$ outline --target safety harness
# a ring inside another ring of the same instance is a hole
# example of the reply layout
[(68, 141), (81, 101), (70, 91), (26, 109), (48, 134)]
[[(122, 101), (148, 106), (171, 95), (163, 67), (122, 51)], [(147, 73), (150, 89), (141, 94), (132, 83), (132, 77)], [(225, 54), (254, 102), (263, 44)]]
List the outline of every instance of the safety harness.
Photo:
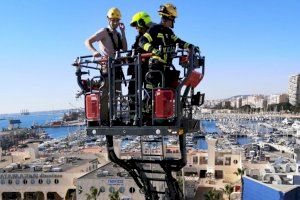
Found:
[[(109, 28), (106, 28), (106, 30), (111, 39), (113, 46), (114, 50), (117, 51), (118, 51), (123, 48), (123, 47), (120, 35), (121, 34), (117, 33), (118, 42), (118, 46), (116, 43), (113, 37), (113, 33), (111, 32)], [(121, 80), (125, 80), (125, 77), (123, 72), (121, 68), (122, 67), (118, 67), (117, 69), (116, 67), (116, 75), (119, 75), (116, 77), (123, 79)], [(127, 85), (126, 81), (124, 81), (125, 86)]]

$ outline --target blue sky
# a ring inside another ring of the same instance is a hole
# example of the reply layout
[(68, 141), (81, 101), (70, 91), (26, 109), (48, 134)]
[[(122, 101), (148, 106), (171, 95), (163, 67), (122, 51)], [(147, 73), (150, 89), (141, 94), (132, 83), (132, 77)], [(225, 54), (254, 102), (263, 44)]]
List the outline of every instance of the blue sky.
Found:
[(18, 112), (24, 108), (34, 111), (67, 108), (74, 106), (81, 106), (83, 99), (75, 100), (75, 94), (78, 89), (74, 74), (74, 68), (70, 65), (76, 56), (89, 54), (84, 45), (84, 40), (101, 28), (107, 26), (106, 13), (110, 7), (119, 7), (122, 13), (122, 20), (126, 26), (128, 45), (132, 44), (136, 33), (134, 29), (129, 26), (130, 18), (138, 11), (147, 11), (152, 17), (153, 21), (159, 22), (157, 11), (160, 4), (171, 2), (177, 6), (179, 16), (175, 24), (174, 32), (181, 38), (200, 47), (206, 58), (207, 72), (200, 89), (206, 93), (209, 99), (224, 98), (239, 94), (251, 94), (256, 93), (269, 94), (286, 92), (288, 87), (288, 76), (300, 72), (300, 1), (294, 0), (281, 1), (277, 0), (254, 0), (250, 1), (236, 0), (229, 1), (219, 0), (159, 1), (127, 0), (120, 1), (112, 0), (108, 1), (92, 0), (9, 0), (1, 1), (0, 12), (0, 66), (1, 72), (0, 85), (0, 113)]

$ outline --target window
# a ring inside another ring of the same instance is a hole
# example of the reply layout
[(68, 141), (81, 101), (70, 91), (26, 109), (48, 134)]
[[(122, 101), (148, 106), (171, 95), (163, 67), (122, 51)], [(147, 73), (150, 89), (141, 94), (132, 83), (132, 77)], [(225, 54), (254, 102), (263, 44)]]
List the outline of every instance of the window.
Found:
[(5, 180), (2, 179), (1, 182), (2, 185), (5, 184)]
[(234, 160), (233, 163), (236, 164), (239, 162), (236, 160)]
[(221, 170), (215, 170), (215, 178), (218, 179), (223, 179), (223, 171)]
[(215, 161), (215, 165), (223, 165), (223, 158), (221, 157), (216, 157)]
[(56, 178), (54, 181), (55, 184), (58, 184), (59, 182), (58, 178), (57, 180)]
[(103, 186), (100, 187), (100, 192), (103, 193), (105, 192), (105, 187)]
[(120, 187), (119, 190), (120, 193), (124, 193), (125, 191), (125, 187)]
[(39, 179), (38, 182), (39, 184), (43, 184), (43, 180), (41, 179)]
[(114, 187), (110, 187), (109, 190), (110, 194), (111, 193), (115, 192), (115, 188)]
[(12, 185), (10, 184), (12, 184), (12, 180), (10, 178), (8, 181), (8, 184)]
[(231, 165), (231, 157), (226, 157), (225, 160), (225, 165)]
[(132, 200), (131, 197), (122, 197), (121, 200)]
[(23, 185), (24, 183), (26, 185), (28, 182), (25, 178), (23, 181)]
[(79, 193), (80, 195), (83, 191), (82, 186), (79, 186), (78, 194)]
[(198, 156), (193, 156), (193, 164), (198, 164)]
[(20, 184), (20, 180), (18, 179), (17, 178), (15, 182), (18, 186)]
[(47, 179), (46, 182), (47, 184), (51, 184), (51, 179)]
[(129, 190), (130, 193), (134, 193), (135, 192), (135, 188), (134, 187), (130, 187)]
[(35, 184), (35, 180), (33, 179), (32, 178), (30, 182), (32, 183), (30, 184)]
[(204, 156), (200, 156), (200, 165), (207, 164), (208, 162), (208, 157)]

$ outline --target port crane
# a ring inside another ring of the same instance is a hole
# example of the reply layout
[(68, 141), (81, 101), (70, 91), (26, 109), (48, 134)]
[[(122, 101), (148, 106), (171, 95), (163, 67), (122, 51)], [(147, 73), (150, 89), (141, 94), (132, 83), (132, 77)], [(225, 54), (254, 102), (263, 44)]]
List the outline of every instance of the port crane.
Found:
[[(176, 48), (171, 49), (169, 52), (173, 59), (173, 63), (178, 60), (178, 65), (181, 69), (180, 77), (176, 82), (174, 87), (165, 87), (166, 78), (160, 71), (150, 70), (147, 72), (146, 77), (152, 73), (161, 73), (161, 84), (157, 87), (152, 89), (150, 93), (143, 88), (143, 79), (141, 70), (141, 66), (144, 59), (151, 56), (149, 53), (145, 54), (136, 53), (135, 50), (116, 52), (115, 58), (107, 58), (95, 59), (91, 55), (77, 57), (73, 64), (76, 68), (77, 82), (82, 91), (77, 95), (84, 95), (86, 116), (87, 133), (91, 135), (106, 135), (108, 156), (110, 160), (126, 170), (132, 177), (144, 195), (146, 200), (157, 200), (161, 198), (175, 200), (185, 199), (177, 180), (173, 177), (174, 173), (179, 171), (185, 166), (187, 161), (186, 154), (186, 133), (198, 131), (199, 127), (199, 121), (192, 118), (193, 106), (201, 106), (204, 102), (205, 94), (194, 90), (203, 78), (205, 71), (205, 58), (198, 53), (195, 53), (194, 49), (187, 50), (181, 49), (176, 44)], [(115, 141), (117, 136), (127, 136), (130, 135), (140, 137), (140, 143), (141, 155), (122, 158), (114, 148)], [(102, 87), (105, 80), (101, 72), (102, 67), (107, 67), (108, 71), (108, 79), (109, 89), (109, 124), (101, 124), (100, 108), (101, 109), (100, 101), (102, 94)], [(177, 137), (180, 153), (178, 158), (167, 157), (163, 139), (167, 136)], [(130, 65), (134, 66), (134, 77), (121, 80), (116, 78), (116, 68), (129, 66)], [(116, 83), (128, 83), (130, 82), (134, 83), (135, 90), (134, 94), (124, 94), (115, 90)], [(152, 96), (150, 104), (151, 110), (151, 121), (146, 123), (144, 115), (145, 99), (150, 95)], [(161, 147), (161, 150), (155, 153), (144, 150), (155, 145)], [(134, 115), (134, 123), (128, 123), (130, 115)], [(96, 75), (90, 75), (90, 70), (97, 71)], [(169, 66), (171, 70), (176, 70), (172, 63)], [(84, 79), (83, 76), (89, 76), (89, 78)], [(134, 106), (128, 106), (132, 102)], [(84, 68), (89, 71), (83, 71)], [(161, 187), (162, 183), (165, 187)]]

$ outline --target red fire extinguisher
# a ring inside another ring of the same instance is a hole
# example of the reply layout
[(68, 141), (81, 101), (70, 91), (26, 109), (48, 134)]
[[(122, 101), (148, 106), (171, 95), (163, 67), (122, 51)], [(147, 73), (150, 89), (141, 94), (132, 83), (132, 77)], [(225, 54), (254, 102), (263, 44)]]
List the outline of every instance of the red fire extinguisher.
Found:
[(174, 95), (174, 91), (170, 89), (158, 89), (154, 91), (154, 108), (155, 106), (154, 113), (154, 117), (160, 119), (166, 119), (170, 118), (174, 116), (175, 102)]
[(87, 94), (85, 97), (85, 103), (86, 119), (89, 121), (100, 121), (100, 97), (99, 93), (93, 93), (91, 94)]

